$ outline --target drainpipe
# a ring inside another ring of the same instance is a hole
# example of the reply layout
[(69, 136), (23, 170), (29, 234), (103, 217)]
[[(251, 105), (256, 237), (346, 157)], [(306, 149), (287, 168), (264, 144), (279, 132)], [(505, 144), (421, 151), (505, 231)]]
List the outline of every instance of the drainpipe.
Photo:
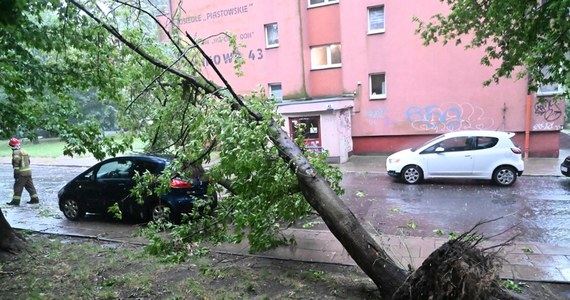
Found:
[(526, 110), (525, 127), (525, 131), (524, 152), (524, 156), (525, 160), (528, 158), (529, 152), (530, 128), (531, 118), (531, 95), (527, 93), (526, 102)]

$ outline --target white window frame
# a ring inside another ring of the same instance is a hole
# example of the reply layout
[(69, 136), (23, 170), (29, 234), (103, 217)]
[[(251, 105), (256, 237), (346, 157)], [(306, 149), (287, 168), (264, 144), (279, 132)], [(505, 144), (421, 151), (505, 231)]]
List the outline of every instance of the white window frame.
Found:
[[(264, 26), (265, 35), (265, 38), (266, 48), (274, 48), (279, 47), (279, 38), (278, 23), (276, 22), (272, 23), (266, 24)], [(269, 28), (273, 26), (274, 24), (276, 28), (277, 42), (275, 43), (270, 43), (269, 36)]]
[[(376, 6), (368, 7), (368, 34), (369, 34), (385, 33), (386, 23), (385, 6), (383, 5), (378, 5), (380, 6)], [(378, 29), (371, 29), (371, 12), (377, 9), (381, 9), (382, 11), (383, 24), (382, 28)]]
[(323, 2), (321, 3), (312, 4), (311, 1), (312, 0), (308, 0), (308, 6), (309, 8), (323, 6), (339, 3), (339, 0), (323, 0)]
[[(283, 99), (283, 94), (282, 85), (280, 82), (277, 82), (273, 83), (269, 83), (268, 85), (268, 89), (269, 97), (274, 97), (276, 101), (282, 101)], [(279, 88), (279, 96), (276, 96), (274, 93), (274, 88), (278, 86)]]
[[(315, 46), (310, 48), (311, 52), (311, 69), (314, 70), (333, 68), (337, 68), (342, 66), (342, 48), (340, 44), (331, 44), (327, 45)], [(325, 48), (326, 50), (326, 64), (324, 65), (318, 65), (318, 66), (314, 64), (313, 55), (313, 50), (315, 50), (318, 48)], [(341, 62), (339, 63), (332, 63), (332, 53), (331, 48), (333, 47), (336, 46), (340, 47)]]
[[(537, 93), (536, 91), (537, 96), (546, 96), (559, 95), (564, 93), (564, 88), (562, 84), (551, 84), (549, 85), (539, 85), (538, 88)], [(541, 71), (545, 77), (550, 77), (551, 72), (549, 67), (544, 67)], [(543, 88), (547, 88), (550, 90), (546, 91), (542, 91)], [(555, 87), (556, 89), (554, 90), (551, 89)]]
[[(380, 73), (375, 73), (369, 74), (369, 93), (370, 99), (386, 99), (387, 97), (387, 80), (386, 73), (384, 72), (378, 72)], [(372, 81), (372, 77), (378, 75), (382, 75), (384, 76), (384, 80), (381, 87), (383, 92), (382, 94), (374, 94), (373, 91)]]
[[(553, 84), (551, 85), (542, 85), (538, 87), (537, 94), (539, 96), (546, 96), (559, 95), (564, 93), (564, 89), (562, 85), (560, 84)], [(542, 91), (543, 88), (550, 87), (555, 87), (556, 85), (557, 89), (555, 90), (546, 91)]]

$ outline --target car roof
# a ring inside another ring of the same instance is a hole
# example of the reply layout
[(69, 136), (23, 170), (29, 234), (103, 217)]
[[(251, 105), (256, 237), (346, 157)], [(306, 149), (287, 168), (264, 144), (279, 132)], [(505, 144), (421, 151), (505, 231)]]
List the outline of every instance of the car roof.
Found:
[(449, 132), (444, 134), (445, 137), (471, 136), (478, 136), (499, 137), (509, 137), (509, 138), (515, 135), (514, 133), (510, 132), (499, 131), (485, 130), (466, 130), (464, 131), (457, 131)]
[(149, 155), (128, 155), (124, 156), (119, 156), (111, 158), (104, 160), (105, 161), (118, 160), (123, 159), (127, 159), (143, 161), (147, 161), (159, 163), (167, 163), (171, 160), (166, 158), (157, 156)]

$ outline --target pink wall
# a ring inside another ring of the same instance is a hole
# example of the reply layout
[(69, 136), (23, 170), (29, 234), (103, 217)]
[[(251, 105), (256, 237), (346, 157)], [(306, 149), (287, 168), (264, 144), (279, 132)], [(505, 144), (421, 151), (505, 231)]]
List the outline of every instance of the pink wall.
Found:
[(342, 88), (342, 68), (332, 68), (334, 69), (315, 70), (311, 70), (308, 77), (311, 83), (309, 91), (311, 96), (316, 97), (324, 97), (328, 96), (341, 95), (343, 91)]
[[(434, 45), (427, 47), (423, 46), (419, 36), (413, 34), (417, 24), (411, 22), (414, 15), (426, 20), (432, 15), (445, 9), (444, 5), (435, 1), (422, 1), (413, 5), (400, 1), (375, 1), (369, 0), (356, 3), (341, 2), (341, 17), (343, 41), (350, 39), (350, 42), (343, 42), (343, 57), (351, 58), (350, 68), (343, 68), (344, 90), (355, 90), (358, 82), (362, 82), (360, 110), (353, 118), (353, 136), (416, 134), (429, 134), (451, 130), (468, 129), (523, 130), (524, 112), (524, 102), (526, 94), (526, 81), (502, 80), (500, 85), (483, 88), (481, 83), (492, 75), (493, 69), (480, 66), (482, 51), (465, 51), (463, 47)], [(386, 26), (385, 33), (367, 35), (367, 7), (384, 3)], [(386, 72), (387, 98), (383, 100), (369, 100), (369, 89), (368, 74)], [(504, 105), (508, 106), (504, 113)]]
[[(446, 4), (439, 1), (417, 1), (412, 4), (399, 0), (365, 0), (359, 1), (341, 0), (337, 4), (308, 8), (308, 0), (250, 0), (188, 1), (182, 2), (181, 28), (194, 36), (203, 38), (225, 31), (235, 32), (239, 42), (247, 45), (240, 51), (246, 60), (243, 77), (235, 77), (232, 64), (224, 61), (230, 53), (227, 43), (210, 40), (204, 47), (233, 86), (240, 93), (248, 93), (260, 85), (266, 88), (268, 83), (281, 82), (285, 99), (345, 98), (355, 92), (351, 125), (354, 153), (360, 153), (396, 150), (408, 143), (444, 132), (465, 129), (483, 129), (512, 131), (524, 134), (527, 116), (525, 102), (527, 90), (526, 80), (501, 80), (500, 84), (483, 87), (483, 82), (491, 78), (494, 68), (481, 66), (482, 49), (466, 50), (462, 46), (436, 44), (425, 47), (415, 31), (418, 25), (411, 20), (415, 16), (425, 20), (448, 9)], [(541, 131), (531, 138), (531, 151), (538, 154), (553, 153), (556, 142), (544, 142), (554, 136), (547, 133), (559, 130), (564, 118), (564, 104), (543, 106), (532, 99), (530, 130)], [(342, 67), (311, 71), (310, 47), (340, 42), (342, 49)], [(384, 5), (386, 29), (384, 33), (368, 34), (368, 7)], [(387, 99), (369, 99), (369, 77), (370, 73), (386, 73)], [(263, 24), (279, 23), (279, 47), (266, 49)], [(204, 74), (211, 79), (216, 77), (210, 68)], [(289, 112), (291, 117), (304, 112)], [(233, 11), (232, 15), (223, 16), (226, 11)], [(173, 0), (171, 7), (176, 7), (177, 0)]]
[(309, 46), (337, 43), (341, 42), (340, 13), (340, 6), (336, 4), (332, 5), (324, 6), (308, 9), (307, 12), (307, 18), (308, 38)]
[[(341, 43), (340, 12), (338, 3), (330, 5), (307, 9), (307, 13), (303, 23), (307, 25), (307, 38), (308, 46), (305, 51), (309, 53), (308, 60), (310, 63), (310, 47)], [(343, 68), (337, 68), (317, 70), (312, 70), (309, 62), (306, 69), (309, 89), (308, 89), (310, 97), (326, 97), (330, 96), (341, 95), (343, 91), (342, 84)]]
[[(224, 1), (181, 1), (181, 6), (184, 10), (181, 14), (181, 21), (180, 28), (194, 37), (203, 38), (228, 31), (236, 34), (238, 43), (245, 43), (245, 48), (239, 49), (246, 62), (242, 69), (245, 75), (241, 77), (234, 76), (233, 64), (223, 59), (230, 57), (231, 51), (224, 39), (210, 39), (203, 47), (209, 55), (219, 63), (215, 64), (239, 93), (249, 93), (259, 85), (267, 89), (267, 84), (281, 82), (284, 94), (291, 93), (297, 95), (305, 93), (303, 73), (305, 64), (301, 36), (302, 26), (301, 21), (298, 17), (300, 8), (296, 1), (279, 0), (271, 1), (240, 0)], [(278, 22), (279, 30), (279, 48), (266, 48), (264, 24)], [(208, 67), (204, 72), (208, 78), (215, 79), (217, 75)], [(176, 8), (178, 1), (174, 0), (170, 3), (172, 8)], [(225, 15), (227, 11), (232, 11), (232, 15)]]

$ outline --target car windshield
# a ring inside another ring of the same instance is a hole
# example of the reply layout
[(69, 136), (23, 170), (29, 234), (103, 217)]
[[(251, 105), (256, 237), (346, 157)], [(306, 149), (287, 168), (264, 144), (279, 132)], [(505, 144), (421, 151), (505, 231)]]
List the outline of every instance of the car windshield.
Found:
[(414, 152), (418, 149), (423, 147), (424, 146), (429, 144), (436, 140), (437, 140), (444, 136), (445, 135), (440, 135), (427, 141), (413, 148), (411, 148), (411, 151)]

